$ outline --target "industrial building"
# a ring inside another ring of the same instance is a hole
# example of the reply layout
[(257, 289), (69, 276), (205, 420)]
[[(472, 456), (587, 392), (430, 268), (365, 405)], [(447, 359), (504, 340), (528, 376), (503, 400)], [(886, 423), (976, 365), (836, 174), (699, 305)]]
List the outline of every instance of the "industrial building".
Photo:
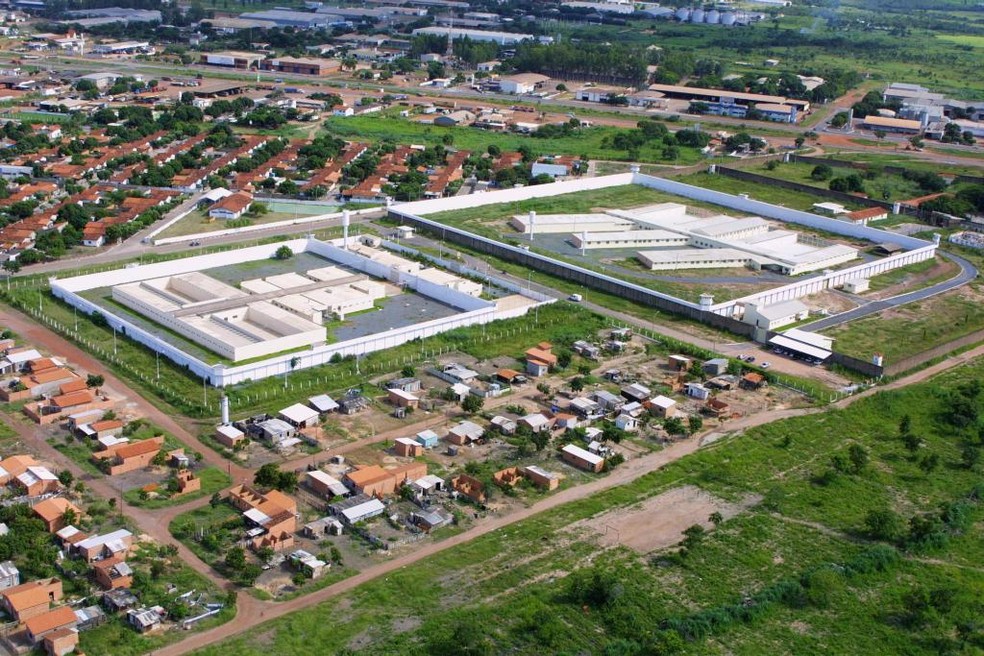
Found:
[(263, 60), (261, 64), (262, 69), (288, 74), (296, 74), (318, 76), (324, 76), (340, 71), (340, 64), (339, 60), (325, 59), (281, 57), (269, 60)]
[[(493, 42), (503, 46), (515, 45), (523, 41), (536, 39), (535, 35), (529, 34), (457, 28), (431, 27), (426, 27), (413, 30), (413, 36), (424, 35), (449, 37), (454, 40), (467, 38), (477, 42)], [(539, 42), (549, 43), (554, 40), (550, 37), (540, 37)]]
[(635, 258), (650, 270), (672, 270), (694, 268), (748, 267), (757, 270), (763, 269), (793, 275), (837, 266), (858, 257), (858, 249), (785, 229), (777, 229), (760, 217), (737, 218), (724, 215), (701, 217), (688, 214), (687, 206), (677, 203), (663, 203), (629, 210), (611, 210), (605, 213), (538, 216), (533, 212), (526, 216), (513, 216), (509, 225), (535, 239), (536, 233), (570, 234), (569, 242), (579, 250), (598, 249), (641, 248)]
[(234, 51), (225, 51), (221, 52), (202, 53), (200, 57), (199, 63), (207, 65), (221, 66), (230, 68), (241, 69), (256, 69), (260, 66), (260, 62), (264, 59), (262, 54)]

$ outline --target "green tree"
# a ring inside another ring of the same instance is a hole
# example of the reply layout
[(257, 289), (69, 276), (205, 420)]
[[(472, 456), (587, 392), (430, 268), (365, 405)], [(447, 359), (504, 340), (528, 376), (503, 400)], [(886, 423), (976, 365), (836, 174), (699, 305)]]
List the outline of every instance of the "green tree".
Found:
[(473, 394), (469, 394), (461, 401), (461, 409), (470, 414), (474, 414), (480, 412), (484, 405), (484, 398)]
[(286, 260), (292, 258), (294, 254), (290, 247), (286, 245), (282, 245), (276, 250), (274, 255), (274, 259), (281, 260)]
[(905, 524), (901, 517), (896, 513), (888, 509), (874, 509), (869, 511), (865, 519), (864, 524), (865, 531), (871, 538), (890, 542), (894, 542), (901, 538), (905, 531)]
[(692, 434), (699, 432), (703, 426), (703, 421), (701, 417), (697, 415), (692, 415), (688, 417), (688, 422), (689, 432)]
[(97, 389), (102, 387), (105, 383), (104, 376), (95, 374), (88, 374), (86, 380), (86, 386), (89, 388), (93, 388)]
[(572, 379), (569, 384), (571, 391), (578, 393), (582, 391), (585, 387), (583, 379), (579, 376)]
[(246, 566), (247, 562), (245, 550), (241, 546), (236, 546), (229, 549), (225, 556), (224, 562), (226, 567), (235, 572), (241, 572)]

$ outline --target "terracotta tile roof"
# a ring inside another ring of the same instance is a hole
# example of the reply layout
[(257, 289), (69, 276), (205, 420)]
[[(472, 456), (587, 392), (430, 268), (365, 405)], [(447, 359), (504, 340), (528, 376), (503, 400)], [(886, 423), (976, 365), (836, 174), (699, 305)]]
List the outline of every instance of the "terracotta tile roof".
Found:
[(49, 632), (59, 628), (73, 626), (77, 623), (77, 618), (73, 610), (68, 606), (62, 606), (43, 614), (27, 620), (25, 625), (30, 634), (34, 636), (38, 636)]
[(115, 454), (122, 459), (126, 459), (159, 451), (163, 443), (163, 438), (156, 437), (148, 439), (134, 442), (122, 446), (116, 450)]

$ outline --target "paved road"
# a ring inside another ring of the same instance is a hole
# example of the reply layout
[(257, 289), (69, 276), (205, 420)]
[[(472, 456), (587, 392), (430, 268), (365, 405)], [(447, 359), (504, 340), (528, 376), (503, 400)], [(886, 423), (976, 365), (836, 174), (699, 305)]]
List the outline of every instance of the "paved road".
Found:
[(950, 279), (926, 288), (885, 299), (870, 302), (848, 311), (833, 315), (812, 323), (807, 324), (802, 328), (816, 332), (883, 311), (883, 310), (923, 300), (967, 284), (977, 278), (978, 274), (977, 268), (967, 260), (954, 254), (938, 251), (940, 256), (951, 260), (957, 264), (961, 269), (959, 274)]

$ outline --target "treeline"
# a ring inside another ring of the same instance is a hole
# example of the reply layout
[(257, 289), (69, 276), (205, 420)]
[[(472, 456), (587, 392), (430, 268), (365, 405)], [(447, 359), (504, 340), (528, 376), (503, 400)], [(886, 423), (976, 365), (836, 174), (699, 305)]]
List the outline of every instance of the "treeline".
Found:
[(646, 83), (648, 62), (646, 51), (640, 47), (617, 45), (598, 45), (566, 42), (548, 45), (525, 42), (517, 45), (515, 57), (503, 63), (516, 72), (532, 72), (563, 79), (584, 80), (632, 86), (640, 86)]

